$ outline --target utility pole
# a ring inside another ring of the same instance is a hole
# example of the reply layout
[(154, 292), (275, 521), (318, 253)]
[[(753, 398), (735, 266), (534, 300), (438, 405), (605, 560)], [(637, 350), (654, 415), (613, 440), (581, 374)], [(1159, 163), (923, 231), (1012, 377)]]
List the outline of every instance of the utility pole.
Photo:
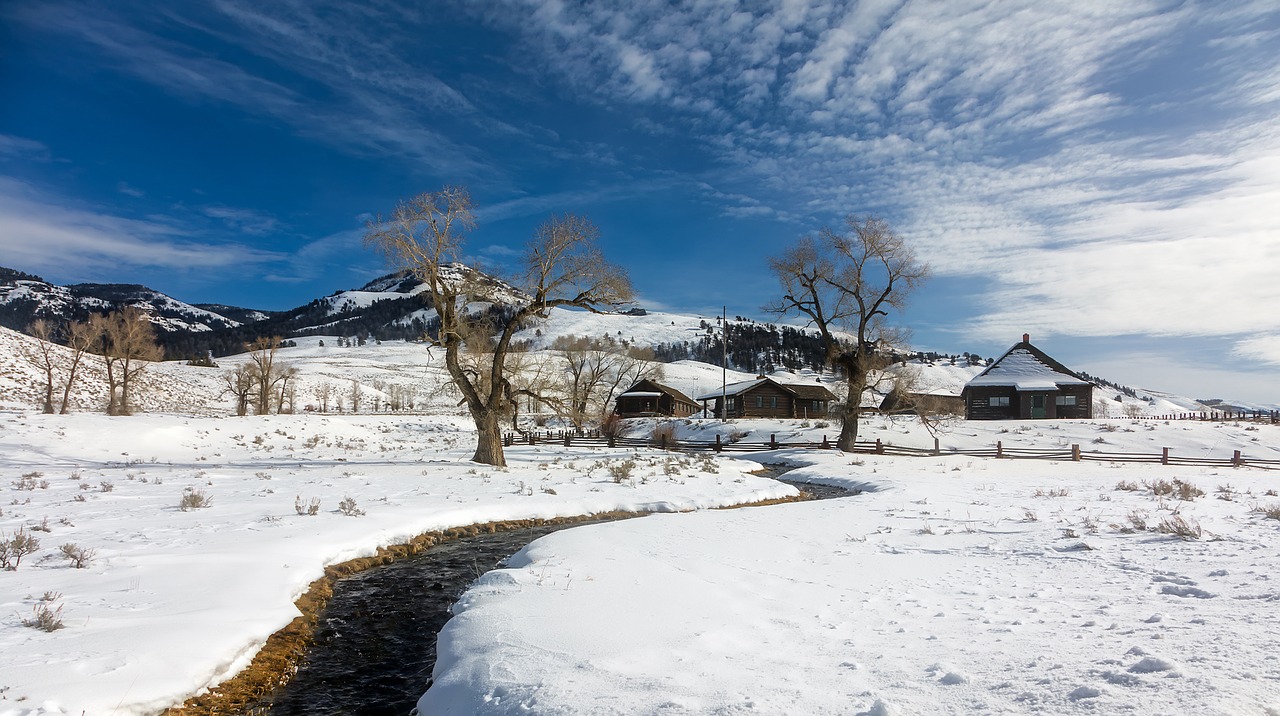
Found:
[(727, 343), (728, 339), (727, 324), (727, 305), (722, 307), (722, 329), (723, 333), (722, 348), (722, 418), (727, 422), (729, 417), (727, 399)]

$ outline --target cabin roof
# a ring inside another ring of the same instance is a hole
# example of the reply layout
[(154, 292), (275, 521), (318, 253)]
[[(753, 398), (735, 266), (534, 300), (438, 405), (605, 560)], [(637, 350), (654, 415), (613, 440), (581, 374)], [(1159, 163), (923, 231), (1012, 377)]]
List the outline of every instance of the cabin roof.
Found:
[(1011, 386), (1020, 391), (1056, 391), (1060, 386), (1075, 385), (1085, 385), (1090, 383), (1027, 342), (1023, 341), (1013, 346), (999, 359), (967, 383), (965, 387), (988, 386)]
[(813, 384), (781, 383), (768, 377), (763, 377), (726, 385), (722, 391), (718, 390), (699, 396), (697, 400), (713, 400), (723, 395), (736, 396), (744, 394), (766, 383), (772, 384), (800, 399), (807, 400), (836, 400), (835, 396), (825, 386)]
[(649, 379), (642, 379), (617, 396), (618, 399), (625, 397), (659, 397), (664, 394), (671, 396), (675, 400), (697, 407), (698, 402), (676, 389)]

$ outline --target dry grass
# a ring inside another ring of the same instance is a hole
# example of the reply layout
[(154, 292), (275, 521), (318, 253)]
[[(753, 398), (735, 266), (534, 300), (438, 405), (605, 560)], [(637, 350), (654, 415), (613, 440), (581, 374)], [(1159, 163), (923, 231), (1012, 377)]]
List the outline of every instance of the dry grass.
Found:
[(1121, 481), (1115, 486), (1115, 490), (1122, 491), (1138, 491), (1140, 488), (1139, 484), (1132, 481)]
[(33, 617), (21, 620), (22, 625), (48, 632), (52, 632), (61, 629), (64, 625), (61, 618), (62, 610), (61, 604), (55, 609), (50, 607), (48, 603), (43, 601), (33, 606)]
[(187, 487), (183, 493), (178, 506), (181, 511), (187, 511), (195, 509), (207, 508), (211, 506), (213, 500), (211, 495), (206, 494), (203, 490)]
[(1158, 532), (1177, 536), (1185, 540), (1200, 539), (1202, 535), (1202, 528), (1193, 520), (1188, 520), (1177, 514), (1163, 518), (1156, 528)]

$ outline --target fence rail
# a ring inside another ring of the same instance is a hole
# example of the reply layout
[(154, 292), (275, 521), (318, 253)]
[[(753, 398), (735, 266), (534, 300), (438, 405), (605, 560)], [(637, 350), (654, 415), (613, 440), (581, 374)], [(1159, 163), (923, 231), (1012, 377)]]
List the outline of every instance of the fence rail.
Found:
[[(1235, 450), (1231, 458), (1220, 458), (1174, 455), (1169, 448), (1163, 448), (1161, 453), (1084, 451), (1077, 443), (1066, 448), (1046, 449), (1005, 447), (1000, 440), (992, 448), (942, 448), (936, 438), (933, 449), (889, 444), (878, 440), (855, 443), (853, 453), (919, 457), (953, 455), (984, 458), (1147, 463), (1174, 466), (1190, 466), (1249, 467), (1280, 470), (1280, 459), (1264, 459), (1247, 457), (1239, 450)], [(718, 434), (714, 441), (677, 440), (663, 436), (652, 438), (632, 438), (605, 435), (597, 431), (533, 431), (505, 434), (504, 445), (554, 443), (569, 447), (626, 448), (651, 448), (683, 452), (704, 451), (741, 453), (788, 449), (835, 450), (835, 443), (824, 436), (821, 442), (784, 442), (771, 435), (768, 442), (723, 441)]]

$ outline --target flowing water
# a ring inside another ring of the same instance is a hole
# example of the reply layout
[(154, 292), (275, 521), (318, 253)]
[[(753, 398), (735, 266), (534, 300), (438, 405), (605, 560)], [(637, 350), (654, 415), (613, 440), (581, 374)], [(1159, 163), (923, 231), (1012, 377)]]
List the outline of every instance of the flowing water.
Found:
[[(436, 656), (436, 636), (450, 616), (450, 607), (467, 586), (482, 574), (501, 565), (505, 559), (539, 537), (558, 530), (594, 522), (550, 525), (459, 539), (437, 545), (416, 556), (347, 577), (337, 582), (334, 595), (321, 616), (315, 639), (293, 679), (246, 713), (277, 716), (339, 714), (408, 715), (430, 683)], [(857, 494), (837, 487), (791, 483), (820, 500)], [(767, 476), (780, 475), (786, 468), (767, 466)]]

